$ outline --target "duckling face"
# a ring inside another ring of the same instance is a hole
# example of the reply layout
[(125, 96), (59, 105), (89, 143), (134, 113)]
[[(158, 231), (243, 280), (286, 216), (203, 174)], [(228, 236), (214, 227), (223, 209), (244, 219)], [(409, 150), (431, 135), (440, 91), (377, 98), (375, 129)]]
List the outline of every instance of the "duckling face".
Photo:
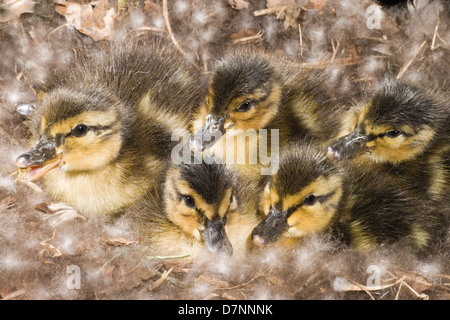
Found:
[(360, 155), (372, 161), (383, 163), (387, 162), (396, 163), (414, 158), (428, 146), (435, 136), (435, 119), (439, 117), (439, 111), (433, 102), (416, 88), (402, 84), (391, 84), (380, 90), (363, 109), (358, 119), (357, 125), (354, 131), (348, 135), (337, 139), (330, 145), (328, 152), (331, 157), (345, 159)]
[(230, 180), (230, 176), (225, 171), (223, 166), (217, 165), (209, 165), (204, 164), (182, 165), (172, 167), (168, 170), (164, 193), (165, 208), (168, 218), (184, 232), (200, 241), (204, 242), (209, 250), (212, 252), (231, 254), (233, 250), (226, 232), (227, 228), (227, 224), (231, 215), (235, 214), (237, 210), (237, 203)]
[(194, 145), (203, 150), (212, 146), (218, 139), (211, 140), (211, 136), (219, 136), (235, 130), (245, 130), (252, 129), (257, 130), (265, 127), (278, 113), (282, 94), (282, 90), (275, 71), (264, 58), (241, 54), (227, 58), (218, 63), (214, 69), (211, 79), (206, 101), (200, 108), (196, 118), (204, 125), (194, 136)]
[(266, 186), (264, 193), (262, 204), (266, 217), (252, 232), (252, 240), (254, 244), (260, 246), (274, 242), (281, 237), (294, 238), (301, 238), (325, 230), (332, 220), (337, 211), (343, 195), (343, 175), (323, 157), (316, 154), (310, 154), (311, 158), (297, 150), (292, 154), (280, 160), (280, 170)]
[(17, 158), (16, 163), (19, 168), (27, 168), (27, 173), (24, 177), (25, 180), (32, 181), (42, 176), (54, 168), (58, 167), (68, 172), (85, 171), (89, 172), (103, 167), (113, 160), (118, 154), (122, 145), (121, 122), (119, 118), (119, 113), (114, 102), (94, 93), (90, 95), (64, 90), (58, 90), (47, 95), (42, 104), (43, 108), (35, 116), (35, 122), (38, 127), (34, 138), (38, 141), (32, 149)]

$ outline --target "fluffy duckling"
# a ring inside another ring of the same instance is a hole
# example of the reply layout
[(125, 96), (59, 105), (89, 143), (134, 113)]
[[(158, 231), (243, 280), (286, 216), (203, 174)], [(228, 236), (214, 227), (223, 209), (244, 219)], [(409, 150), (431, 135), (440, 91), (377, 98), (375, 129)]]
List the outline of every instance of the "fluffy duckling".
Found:
[[(223, 144), (217, 143), (223, 135), (227, 138), (244, 136), (253, 130), (257, 135), (257, 139), (266, 139), (265, 145), (270, 150), (272, 129), (279, 130), (279, 147), (281, 148), (288, 142), (296, 138), (312, 139), (317, 143), (327, 145), (335, 138), (349, 132), (352, 114), (348, 111), (332, 102), (322, 89), (321, 80), (308, 75), (300, 66), (288, 61), (284, 57), (255, 50), (238, 49), (217, 62), (213, 67), (206, 102), (196, 110), (193, 119), (193, 135), (191, 143), (195, 149), (204, 150), (213, 147), (218, 148), (214, 153), (231, 152), (226, 145), (226, 139), (222, 139)], [(259, 129), (267, 129), (267, 136), (261, 137)], [(242, 153), (244, 149), (237, 150), (236, 154)], [(198, 129), (198, 123), (203, 126)], [(255, 159), (250, 154), (249, 159)]]
[(353, 159), (365, 166), (371, 165), (379, 170), (387, 172), (403, 187), (412, 189), (435, 200), (446, 201), (448, 209), (450, 205), (450, 109), (446, 100), (415, 86), (391, 80), (388, 80), (373, 96), (367, 104), (363, 107), (358, 119), (356, 127), (353, 132), (334, 141), (328, 148), (328, 152), (331, 157), (343, 160), (348, 159)]
[(356, 166), (342, 167), (327, 157), (323, 150), (314, 148), (308, 144), (298, 143), (289, 147), (281, 157), (279, 171), (268, 181), (262, 207), (267, 216), (252, 232), (252, 240), (255, 245), (265, 245), (276, 241), (282, 245), (290, 245), (294, 242), (313, 234), (328, 232), (339, 237), (359, 251), (366, 252), (375, 249), (378, 245), (386, 243), (400, 243), (413, 252), (421, 252), (427, 249), (433, 242), (439, 238), (442, 227), (442, 217), (431, 202), (409, 195), (392, 183), (389, 177)]
[(198, 76), (178, 54), (161, 40), (118, 43), (87, 58), (80, 57), (75, 66), (58, 75), (57, 79), (46, 88), (42, 95), (42, 99), (29, 119), (29, 124), (32, 135), (31, 150), (19, 156), (16, 162), (20, 172), (20, 180), (33, 181), (42, 177), (45, 189), (54, 199), (68, 203), (88, 216), (98, 216), (120, 212), (147, 193), (163, 171), (172, 147), (171, 135), (175, 129), (187, 128), (191, 110), (199, 101)]
[(203, 162), (198, 164), (171, 164), (167, 171), (165, 180), (161, 187), (148, 195), (138, 206), (137, 212), (141, 212), (139, 221), (143, 221), (142, 228), (147, 243), (154, 252), (164, 255), (183, 255), (187, 254), (194, 257), (205, 251), (228, 255), (241, 256), (247, 251), (251, 243), (250, 234), (253, 228), (257, 225), (258, 221), (254, 210), (248, 213), (242, 212), (239, 206), (239, 195), (234, 175), (223, 165)]

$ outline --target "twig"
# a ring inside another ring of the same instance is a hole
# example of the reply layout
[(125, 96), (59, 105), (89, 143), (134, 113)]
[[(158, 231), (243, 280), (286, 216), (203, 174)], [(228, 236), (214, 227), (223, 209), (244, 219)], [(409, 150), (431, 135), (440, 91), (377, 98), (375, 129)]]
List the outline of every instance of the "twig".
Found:
[(426, 40), (422, 42), (422, 43), (420, 46), (411, 58), (401, 69), (396, 78), (398, 80), (400, 79), (410, 66), (416, 58), (418, 54), (422, 51), (423, 47), (426, 45)]
[(185, 55), (186, 53), (183, 49), (178, 43), (175, 38), (171, 27), (169, 17), (167, 0), (163, 0), (163, 16), (166, 24), (167, 30), (172, 41), (177, 49), (181, 54)]
[(47, 40), (50, 40), (50, 36), (54, 33), (60, 29), (68, 26), (69, 25), (67, 22), (66, 24), (59, 26), (51, 31), (46, 37)]
[(340, 43), (338, 39), (336, 42), (337, 43), (335, 46), (333, 39), (331, 39), (332, 49), (333, 47), (333, 52), (329, 65), (327, 69), (328, 70), (330, 69), (335, 59), (338, 49), (340, 45)]
[(163, 33), (168, 31), (159, 28), (153, 27), (139, 27), (141, 28), (136, 28), (128, 32), (123, 38), (125, 38), (129, 36), (131, 34), (137, 32), (150, 32)]
[(17, 297), (25, 294), (26, 292), (26, 290), (20, 290), (16, 291), (7, 295), (0, 300), (11, 300)]
[(278, 12), (279, 11), (285, 10), (288, 7), (286, 6), (278, 6), (280, 7), (275, 7), (258, 10), (257, 10), (253, 12), (254, 16), (259, 16), (266, 15)]
[(422, 293), (422, 294), (417, 293), (413, 288), (406, 283), (407, 282), (402, 281), (402, 282), (416, 297), (421, 299), (428, 300), (429, 298), (429, 296), (425, 294)]
[(190, 254), (186, 254), (184, 255), (165, 256), (147, 256), (146, 258), (149, 260), (163, 260), (174, 259), (178, 259), (185, 258), (190, 256)]
[[(332, 60), (323, 60), (323, 61), (304, 63), (300, 63), (300, 67), (308, 69), (325, 69), (330, 65), (331, 61)], [(335, 59), (335, 62), (340, 64), (341, 65), (345, 66), (358, 64), (361, 62), (358, 58), (358, 61), (351, 57), (347, 57), (349, 58), (345, 58)]]
[(121, 252), (117, 254), (107, 261), (96, 273), (97, 274), (99, 274), (103, 269), (105, 267), (111, 262), (115, 259), (121, 255), (122, 255), (122, 252)]
[(149, 285), (147, 288), (148, 291), (151, 291), (160, 286), (166, 279), (172, 271), (173, 269), (173, 267), (172, 267), (168, 270), (164, 271), (160, 278)]
[(300, 23), (298, 23), (299, 36), (300, 52), (301, 57), (303, 54), (303, 42), (302, 31)]
[(235, 44), (245, 42), (249, 42), (255, 40), (261, 40), (263, 33), (263, 31), (259, 31), (257, 34), (252, 36), (244, 37), (237, 39), (233, 40), (232, 44)]
[(432, 51), (437, 48), (435, 46), (436, 37), (438, 33), (439, 21), (440, 23), (439, 11), (436, 12), (437, 16), (437, 21), (435, 29), (433, 36), (431, 46), (430, 48)]

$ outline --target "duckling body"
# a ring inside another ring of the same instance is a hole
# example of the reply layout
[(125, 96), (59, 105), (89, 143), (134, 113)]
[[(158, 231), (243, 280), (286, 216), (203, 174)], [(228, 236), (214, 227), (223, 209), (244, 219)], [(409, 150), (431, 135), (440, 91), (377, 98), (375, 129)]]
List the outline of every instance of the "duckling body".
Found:
[(450, 211), (450, 109), (446, 100), (433, 93), (412, 85), (390, 80), (385, 83), (363, 108), (359, 116), (355, 130), (351, 133), (334, 141), (329, 148), (329, 155), (342, 160), (351, 159), (357, 162), (362, 166), (370, 166), (375, 170), (387, 173), (403, 188), (412, 190), (417, 194), (443, 203), (444, 210)]
[(147, 42), (117, 44), (89, 58), (80, 58), (75, 67), (60, 74), (54, 82), (48, 85), (42, 99), (29, 121), (33, 148), (17, 158), (17, 166), (25, 171), (24, 180), (32, 181), (42, 176), (45, 190), (56, 200), (68, 203), (88, 216), (98, 216), (120, 212), (135, 201), (145, 195), (162, 174), (174, 142), (170, 141), (173, 130), (187, 127), (192, 108), (198, 103), (200, 94), (196, 74), (177, 53), (162, 42), (151, 40)]
[[(320, 79), (308, 76), (299, 66), (275, 54), (269, 54), (261, 51), (240, 49), (227, 55), (215, 64), (213, 68), (206, 102), (194, 112), (193, 131), (197, 133), (193, 139), (193, 145), (202, 150), (215, 147), (214, 154), (227, 155), (231, 152), (239, 155), (244, 152), (245, 147), (231, 144), (234, 150), (227, 145), (227, 140), (238, 139), (255, 133), (257, 143), (250, 142), (252, 150), (246, 150), (249, 154), (245, 163), (264, 161), (264, 153), (260, 155), (258, 147), (265, 145), (270, 155), (274, 130), (280, 135), (275, 137), (277, 146), (281, 149), (288, 142), (299, 138), (312, 140), (319, 144), (326, 145), (335, 138), (347, 132), (352, 120), (350, 112), (332, 102), (331, 98), (324, 92)], [(223, 139), (216, 139), (211, 142), (209, 137), (202, 132)], [(261, 130), (265, 131), (265, 135), (261, 136)], [(204, 127), (198, 129), (199, 124)]]
[(224, 165), (216, 164), (207, 164), (203, 162), (199, 164), (190, 164), (170, 165), (167, 171), (165, 180), (159, 188), (148, 194), (138, 206), (137, 212), (141, 212), (142, 229), (148, 245), (154, 253), (165, 255), (188, 255), (192, 258), (196, 257), (202, 253), (211, 252), (239, 257), (246, 253), (251, 243), (250, 236), (251, 231), (256, 225), (258, 221), (254, 211), (244, 212), (239, 208), (239, 197), (233, 175)]
[(374, 249), (383, 244), (399, 243), (412, 252), (423, 252), (439, 239), (443, 231), (443, 219), (435, 202), (412, 196), (396, 185), (388, 175), (356, 166), (342, 166), (326, 157), (322, 149), (315, 148), (309, 144), (297, 143), (290, 146), (280, 158), (280, 167), (278, 173), (273, 176), (266, 189), (263, 211), (268, 215), (252, 232), (253, 243), (263, 245), (273, 242), (299, 240), (313, 234), (328, 232), (337, 236), (359, 251), (366, 252)]

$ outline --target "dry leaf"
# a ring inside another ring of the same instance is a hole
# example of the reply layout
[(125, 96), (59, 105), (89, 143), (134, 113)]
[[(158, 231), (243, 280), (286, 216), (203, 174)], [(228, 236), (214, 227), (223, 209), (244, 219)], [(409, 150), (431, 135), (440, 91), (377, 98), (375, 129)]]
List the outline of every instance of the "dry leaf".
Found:
[(309, 0), (307, 6), (305, 7), (310, 8), (316, 10), (320, 12), (322, 12), (322, 10), (326, 5), (329, 0)]
[(220, 288), (224, 288), (229, 287), (229, 283), (226, 281), (214, 278), (208, 275), (202, 274), (194, 281), (197, 282), (201, 282), (206, 283), (212, 286)]
[(301, 6), (295, 1), (285, 0), (267, 0), (266, 3), (267, 9), (262, 11), (266, 11), (267, 14), (274, 13), (276, 14), (276, 18), (282, 20), (284, 19), (284, 29), (286, 30), (290, 27), (297, 29), (298, 24), (297, 19), (299, 17), (302, 10)]
[(161, 15), (162, 13), (162, 9), (160, 5), (151, 0), (145, 0), (144, 3), (144, 11), (150, 13), (150, 14), (155, 13), (158, 15)]
[(22, 13), (30, 13), (34, 12), (34, 4), (33, 0), (3, 0), (0, 6), (0, 22), (7, 22), (7, 21), (19, 18)]
[(55, 237), (55, 233), (53, 233), (52, 238), (46, 240), (41, 242), (40, 244), (44, 246), (44, 249), (39, 252), (38, 255), (41, 260), (46, 264), (53, 264), (54, 262), (50, 260), (45, 259), (48, 258), (57, 258), (62, 256), (62, 251), (59, 249), (48, 243), (48, 241), (53, 240)]
[(248, 8), (249, 4), (249, 2), (242, 0), (228, 0), (229, 4), (231, 5), (233, 9), (240, 10)]
[(104, 243), (108, 245), (123, 247), (121, 246), (127, 246), (137, 242), (138, 241), (133, 241), (122, 238), (118, 238), (112, 239), (107, 238), (103, 239)]
[(415, 274), (411, 272), (403, 272), (397, 271), (396, 274), (400, 277), (405, 277), (405, 282), (411, 287), (419, 294), (426, 290), (431, 289), (432, 285), (427, 279), (420, 275)]
[(234, 40), (246, 37), (250, 37), (255, 36), (258, 32), (258, 30), (256, 29), (243, 29), (235, 33), (231, 34), (230, 37), (233, 41)]
[(67, 222), (72, 222), (77, 219), (85, 221), (87, 218), (79, 213), (76, 209), (66, 204), (62, 203), (47, 203), (43, 202), (36, 205), (34, 209), (40, 212), (44, 213), (43, 220), (47, 222), (53, 228)]
[(26, 294), (26, 290), (22, 289), (23, 290), (18, 290), (9, 294), (8, 294), (1, 298), (1, 300), (11, 300), (23, 295)]
[(4, 209), (8, 210), (12, 209), (17, 201), (14, 197), (10, 196), (8, 196), (6, 197), (0, 201), (0, 210)]
[(113, 31), (114, 17), (116, 13), (114, 8), (108, 9), (108, 0), (103, 0), (95, 1), (88, 4), (82, 4), (71, 2), (67, 2), (63, 0), (59, 0), (55, 8), (57, 12), (65, 17), (69, 25), (75, 28), (82, 33), (97, 41), (105, 39), (111, 39)]

